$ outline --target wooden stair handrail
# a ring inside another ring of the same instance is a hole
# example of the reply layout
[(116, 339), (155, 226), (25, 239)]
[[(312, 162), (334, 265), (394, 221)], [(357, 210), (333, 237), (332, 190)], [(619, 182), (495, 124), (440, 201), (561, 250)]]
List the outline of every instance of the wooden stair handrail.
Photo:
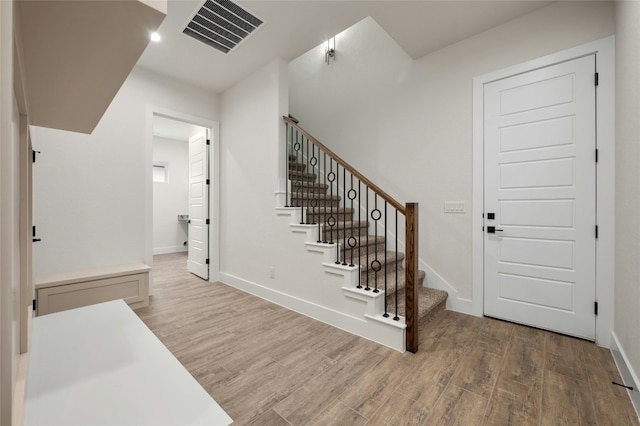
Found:
[(418, 236), (418, 222), (419, 212), (417, 203), (408, 203), (403, 205), (388, 194), (348, 163), (298, 125), (297, 121), (287, 116), (283, 116), (284, 121), (293, 128), (297, 130), (312, 143), (317, 146), (332, 158), (346, 170), (356, 177), (374, 192), (404, 215), (406, 220), (405, 227), (405, 269), (406, 273), (405, 286), (405, 300), (406, 350), (413, 353), (418, 352), (419, 341), (418, 294), (417, 280), (419, 267)]
[(294, 120), (287, 116), (283, 116), (284, 121), (294, 128), (301, 132), (311, 142), (322, 149), (327, 154), (354, 176), (379, 195), (401, 213), (406, 216), (405, 206), (396, 200), (367, 178), (365, 176), (323, 144), (298, 125)]

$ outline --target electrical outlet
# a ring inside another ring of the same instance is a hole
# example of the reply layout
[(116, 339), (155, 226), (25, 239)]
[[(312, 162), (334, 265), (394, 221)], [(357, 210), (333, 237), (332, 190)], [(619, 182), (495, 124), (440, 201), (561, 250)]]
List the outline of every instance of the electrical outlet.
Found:
[(444, 206), (444, 212), (447, 213), (465, 213), (465, 205), (464, 201), (445, 201)]
[(269, 270), (269, 277), (272, 279), (276, 278), (275, 277), (275, 267), (271, 266)]

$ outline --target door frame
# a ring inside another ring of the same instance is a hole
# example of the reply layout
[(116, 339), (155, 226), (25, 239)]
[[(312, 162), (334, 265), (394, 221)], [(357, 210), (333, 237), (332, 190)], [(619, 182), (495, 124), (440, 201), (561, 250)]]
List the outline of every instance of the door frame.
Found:
[(596, 183), (596, 217), (599, 233), (596, 243), (596, 299), (599, 309), (596, 318), (596, 344), (609, 348), (613, 329), (614, 311), (615, 194), (615, 100), (614, 37), (610, 36), (602, 39), (479, 76), (473, 79), (473, 181), (472, 236), (472, 286), (473, 292), (472, 313), (477, 316), (483, 316), (484, 312), (484, 211), (484, 85), (491, 82), (592, 54), (596, 54), (596, 67), (599, 74), (599, 83), (596, 96), (596, 138), (599, 154)]
[[(200, 126), (209, 129), (211, 141), (209, 152), (209, 176), (211, 180), (209, 187), (209, 215), (210, 219), (209, 234), (209, 282), (220, 281), (220, 228), (219, 224), (220, 200), (220, 131), (219, 122), (169, 109), (152, 105), (147, 105), (145, 115), (146, 119), (145, 152), (145, 172), (147, 177), (145, 187), (145, 263), (153, 266), (153, 186), (152, 179), (153, 157), (153, 116), (160, 116)], [(151, 295), (153, 291), (153, 267), (150, 276), (149, 291)]]

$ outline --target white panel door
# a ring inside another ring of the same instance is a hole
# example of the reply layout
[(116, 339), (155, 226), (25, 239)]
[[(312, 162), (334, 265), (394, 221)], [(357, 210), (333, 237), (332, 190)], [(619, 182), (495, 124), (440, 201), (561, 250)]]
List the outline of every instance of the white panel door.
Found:
[(209, 232), (207, 223), (209, 214), (208, 189), (207, 180), (209, 175), (208, 170), (208, 149), (205, 132), (194, 136), (189, 139), (189, 207), (188, 254), (188, 271), (204, 279), (208, 279), (209, 274), (208, 253), (209, 244), (208, 239)]
[(485, 84), (484, 92), (485, 217), (484, 258), (484, 310), (486, 315), (589, 339), (595, 339), (595, 251), (596, 199), (595, 56), (591, 55)]

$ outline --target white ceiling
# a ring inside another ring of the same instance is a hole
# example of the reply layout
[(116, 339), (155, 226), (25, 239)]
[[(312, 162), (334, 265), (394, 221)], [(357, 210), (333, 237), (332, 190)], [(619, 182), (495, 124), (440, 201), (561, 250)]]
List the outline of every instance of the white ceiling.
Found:
[(473, 0), (469, 1), (432, 1), (428, 0), (406, 1), (333, 1), (329, 0), (255, 1), (235, 1), (263, 20), (265, 24), (234, 50), (226, 55), (181, 33), (182, 29), (202, 4), (204, 0), (168, 0), (168, 15), (158, 30), (163, 40), (158, 43), (150, 43), (137, 64), (142, 67), (217, 92), (222, 92), (277, 57), (290, 61), (368, 16), (376, 20), (407, 53), (415, 59), (550, 4), (551, 1), (508, 0), (494, 1)]

